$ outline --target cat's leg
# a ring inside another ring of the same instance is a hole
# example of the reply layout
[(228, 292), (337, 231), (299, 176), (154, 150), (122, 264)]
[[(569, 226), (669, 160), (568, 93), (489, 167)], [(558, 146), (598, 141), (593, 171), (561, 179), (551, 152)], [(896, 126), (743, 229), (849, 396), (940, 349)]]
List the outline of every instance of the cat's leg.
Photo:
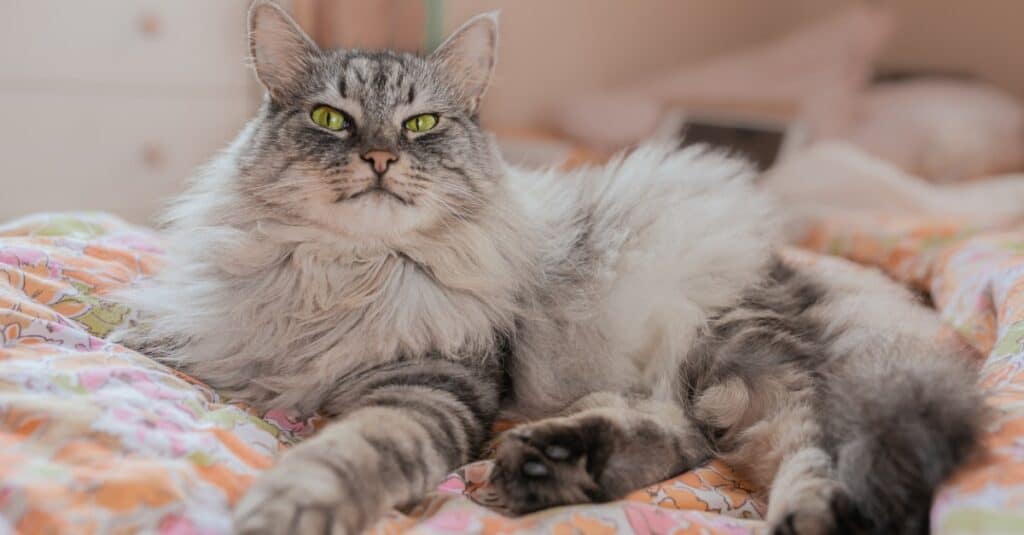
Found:
[(498, 448), (490, 482), (502, 497), (503, 504), (512, 512), (521, 513), (558, 505), (605, 501), (617, 498), (644, 486), (670, 477), (702, 463), (710, 456), (710, 449), (705, 439), (676, 404), (629, 399), (610, 392), (586, 396), (567, 410), (567, 416), (546, 419), (515, 428), (504, 435)]
[(336, 401), (343, 415), (311, 438), (283, 454), (276, 465), (260, 477), (235, 509), (235, 526), (238, 533), (358, 533), (370, 526), (386, 511), (416, 502), (455, 468), (472, 459), (486, 439), (498, 407), (498, 383), (491, 375), (460, 363), (442, 360), (423, 360), (389, 364), (364, 373), (338, 388), (344, 391)]
[(837, 477), (834, 459), (822, 446), (824, 434), (819, 424), (814, 406), (809, 399), (801, 399), (798, 391), (791, 401), (740, 433), (733, 449), (723, 454), (723, 460), (757, 484), (767, 487), (768, 509), (766, 519), (774, 535), (811, 535), (843, 532), (848, 529), (853, 533), (858, 533), (862, 524), (860, 517), (851, 505), (846, 492)]
[[(793, 356), (803, 353), (825, 355), (820, 360), (802, 359), (796, 362), (814, 363), (809, 387), (799, 388), (801, 381), (778, 381), (788, 375), (758, 373), (749, 384), (764, 399), (780, 400), (777, 404), (751, 403), (752, 407), (768, 407), (740, 434), (737, 446), (726, 448), (725, 460), (759, 484), (770, 485), (768, 519), (775, 533), (926, 533), (933, 490), (967, 457), (977, 433), (981, 401), (972, 383), (974, 374), (956, 346), (939, 341), (939, 317), (912, 301), (905, 291), (881, 276), (835, 265), (820, 277), (818, 285), (826, 293), (802, 314), (828, 334), (826, 345), (810, 346), (803, 352), (795, 345), (784, 353)], [(730, 353), (719, 350), (718, 362)], [(786, 386), (777, 392), (771, 385)], [(769, 361), (762, 357), (750, 363)], [(752, 369), (749, 365), (733, 369)]]
[(774, 535), (810, 535), (838, 533), (859, 533), (864, 531), (867, 527), (858, 511), (854, 507), (845, 489), (835, 477), (835, 468), (831, 456), (822, 448), (812, 445), (807, 446), (786, 454), (770, 487), (767, 520)]
[(820, 277), (828, 283), (829, 293), (822, 306), (809, 311), (820, 316), (833, 334), (829, 349), (840, 356), (831, 360), (816, 410), (836, 464), (836, 476), (860, 515), (869, 520), (875, 533), (927, 533), (934, 491), (974, 452), (985, 412), (969, 348), (940, 336), (943, 326), (936, 313), (914, 302), (905, 290), (880, 274), (820, 263), (815, 265), (828, 271)]

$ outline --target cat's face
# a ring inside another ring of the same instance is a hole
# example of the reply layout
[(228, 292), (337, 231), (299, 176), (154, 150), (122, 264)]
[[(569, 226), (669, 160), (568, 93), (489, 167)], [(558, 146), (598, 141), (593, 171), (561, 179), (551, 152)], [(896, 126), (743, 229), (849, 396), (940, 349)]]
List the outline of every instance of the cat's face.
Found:
[(248, 147), (242, 149), (240, 184), (243, 192), (266, 209), (340, 232), (356, 240), (395, 237), (411, 232), (442, 229), (451, 221), (472, 219), (487, 202), (500, 176), (500, 162), (492, 139), (478, 124), (477, 108), (493, 71), (497, 33), (496, 18), (492, 15), (479, 16), (467, 23), (431, 56), (421, 57), (405, 53), (346, 50), (321, 50), (272, 2), (256, 2), (250, 13), (252, 59), (268, 97)]

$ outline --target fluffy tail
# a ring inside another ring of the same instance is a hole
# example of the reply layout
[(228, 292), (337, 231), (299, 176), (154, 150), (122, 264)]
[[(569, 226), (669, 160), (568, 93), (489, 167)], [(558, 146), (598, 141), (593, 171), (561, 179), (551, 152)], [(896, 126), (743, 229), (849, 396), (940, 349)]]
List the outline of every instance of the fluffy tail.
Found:
[(928, 533), (930, 510), (935, 489), (974, 452), (984, 417), (982, 397), (976, 385), (974, 369), (956, 355), (945, 358), (932, 354), (913, 358), (860, 358), (834, 383), (827, 414), (830, 420), (826, 426), (836, 447), (837, 473), (867, 530), (874, 533)]

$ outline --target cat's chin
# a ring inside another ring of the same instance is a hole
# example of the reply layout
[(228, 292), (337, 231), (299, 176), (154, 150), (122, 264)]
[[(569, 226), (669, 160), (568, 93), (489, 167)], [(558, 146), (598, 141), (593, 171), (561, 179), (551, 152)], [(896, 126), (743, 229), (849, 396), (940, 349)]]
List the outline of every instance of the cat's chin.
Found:
[(410, 200), (399, 194), (383, 187), (370, 187), (350, 197), (338, 199), (335, 204), (347, 202), (357, 202), (364, 201), (368, 199), (372, 200), (389, 201), (398, 202), (404, 205), (408, 206), (412, 204)]
[(356, 239), (372, 239), (391, 238), (412, 232), (426, 225), (430, 216), (424, 208), (409, 203), (386, 191), (369, 190), (351, 198), (327, 204), (319, 204), (309, 211), (309, 215), (317, 222), (331, 230)]

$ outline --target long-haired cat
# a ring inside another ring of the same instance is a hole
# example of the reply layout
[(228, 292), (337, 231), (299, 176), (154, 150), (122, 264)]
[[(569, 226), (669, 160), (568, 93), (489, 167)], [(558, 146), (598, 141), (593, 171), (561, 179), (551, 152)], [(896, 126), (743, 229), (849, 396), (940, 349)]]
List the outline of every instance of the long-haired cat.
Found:
[(118, 335), (128, 345), (173, 364), (233, 397), (259, 406), (320, 410), (334, 419), (320, 433), (284, 454), (236, 506), (235, 524), (242, 533), (356, 533), (387, 510), (415, 502), (454, 468), (475, 457), (500, 411), (533, 421), (508, 433), (499, 446), (492, 481), (513, 512), (610, 499), (720, 456), (767, 490), (768, 520), (776, 533), (915, 532), (925, 528), (932, 491), (972, 450), (981, 404), (967, 359), (936, 341), (939, 320), (881, 275), (786, 265), (775, 258), (775, 221), (770, 204), (750, 185), (751, 171), (740, 161), (698, 149), (641, 148), (603, 167), (570, 172), (527, 173), (504, 166), (492, 138), (480, 125), (477, 112), (495, 65), (497, 17), (485, 14), (468, 22), (431, 55), (320, 49), (274, 4), (258, 0), (250, 12), (251, 59), (268, 95), (258, 115), (170, 211), (167, 235), (170, 265), (126, 296), (142, 314), (142, 321)]

